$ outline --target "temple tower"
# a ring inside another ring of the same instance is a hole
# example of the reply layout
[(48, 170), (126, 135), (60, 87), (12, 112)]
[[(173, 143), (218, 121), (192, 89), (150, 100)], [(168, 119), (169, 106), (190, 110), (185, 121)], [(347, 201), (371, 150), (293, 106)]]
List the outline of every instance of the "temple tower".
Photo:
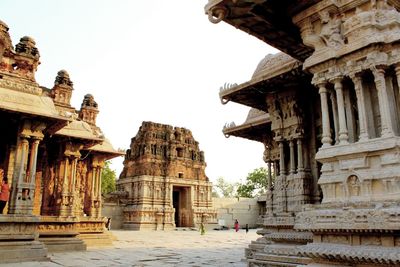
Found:
[(146, 229), (172, 229), (176, 227), (194, 227), (202, 222), (215, 223), (216, 219), (216, 212), (212, 208), (212, 200), (211, 196), (212, 186), (205, 173), (206, 165), (203, 152), (199, 148), (198, 142), (194, 139), (190, 130), (183, 128), (151, 122), (143, 122), (136, 136), (132, 139), (130, 148), (126, 152), (123, 170), (117, 183), (117, 190), (128, 192), (127, 204), (124, 210), (124, 228), (137, 230)]

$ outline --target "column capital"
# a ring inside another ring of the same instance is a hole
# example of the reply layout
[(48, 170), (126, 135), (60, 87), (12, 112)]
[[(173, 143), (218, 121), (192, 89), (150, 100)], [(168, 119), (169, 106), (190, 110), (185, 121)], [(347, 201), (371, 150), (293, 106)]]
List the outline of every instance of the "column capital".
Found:
[(399, 62), (395, 64), (395, 69), (394, 67), (396, 74), (396, 75), (400, 75), (400, 62)]
[(343, 86), (343, 84), (342, 86), (343, 76), (335, 76), (337, 77), (333, 77), (333, 78), (329, 80), (334, 84), (334, 89), (336, 90), (340, 88), (341, 90)]
[(340, 82), (341, 83), (344, 77), (344, 76), (340, 74), (341, 75), (336, 75), (329, 79), (329, 81), (335, 84)]
[(353, 82), (357, 82), (361, 81), (362, 77), (361, 78), (362, 73), (360, 72), (356, 72), (354, 73), (350, 73), (349, 76)]
[(371, 69), (372, 73), (374, 77), (375, 81), (381, 79), (379, 78), (384, 78), (384, 76), (386, 72), (386, 70), (384, 68), (380, 67), (375, 67)]

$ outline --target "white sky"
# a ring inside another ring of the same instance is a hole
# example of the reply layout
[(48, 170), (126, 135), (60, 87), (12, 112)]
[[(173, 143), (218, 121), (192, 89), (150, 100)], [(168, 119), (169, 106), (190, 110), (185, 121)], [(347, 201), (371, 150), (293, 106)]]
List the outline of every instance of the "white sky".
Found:
[[(135, 136), (142, 121), (152, 121), (190, 129), (204, 152), (207, 164), (206, 173), (212, 182), (221, 176), (232, 182), (244, 180), (249, 172), (265, 164), (262, 160), (263, 144), (235, 137), (225, 138), (222, 133), (223, 125), (227, 122), (243, 123), (250, 108), (235, 103), (221, 104), (218, 95), (219, 89), (225, 82), (240, 83), (249, 80), (258, 63), (265, 55), (276, 51), (261, 41), (222, 22), (216, 25), (209, 22), (203, 10), (207, 0), (147, 0), (143, 1), (125, 0), (0, 0), (0, 19), (7, 24), (14, 45), (25, 35), (34, 37), (41, 56), (41, 62), (36, 77), (39, 84), (52, 88), (57, 71), (66, 69), (75, 85), (71, 104), (78, 110), (85, 94), (92, 93), (100, 108), (97, 123), (116, 148), (129, 148), (131, 138)], [(122, 169), (123, 157), (113, 160), (112, 166), (119, 174)]]

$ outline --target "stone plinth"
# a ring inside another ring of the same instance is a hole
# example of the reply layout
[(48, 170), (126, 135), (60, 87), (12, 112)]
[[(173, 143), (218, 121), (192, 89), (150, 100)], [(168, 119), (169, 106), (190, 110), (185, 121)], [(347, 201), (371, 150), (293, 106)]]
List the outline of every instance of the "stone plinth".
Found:
[(38, 227), (39, 233), (39, 240), (44, 243), (50, 252), (73, 251), (86, 250), (86, 246), (84, 242), (77, 237), (79, 233), (75, 228), (75, 224), (77, 220), (73, 218), (53, 216), (42, 216), (40, 219), (40, 223)]
[(1, 231), (0, 236), (0, 258), (2, 263), (28, 261), (46, 261), (50, 259), (47, 256), (47, 249), (42, 242), (39, 241), (37, 233), (37, 229), (39, 222), (39, 217), (35, 216), (9, 215), (0, 215), (0, 227)]

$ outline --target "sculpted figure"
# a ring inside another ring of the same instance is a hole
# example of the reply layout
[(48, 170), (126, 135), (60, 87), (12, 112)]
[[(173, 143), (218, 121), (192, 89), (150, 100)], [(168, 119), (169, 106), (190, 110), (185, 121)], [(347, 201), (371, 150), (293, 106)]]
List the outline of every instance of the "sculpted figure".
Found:
[(344, 42), (343, 37), (341, 34), (341, 30), (342, 22), (340, 18), (338, 17), (331, 18), (329, 12), (327, 11), (322, 11), (320, 14), (321, 21), (322, 25), (321, 29), (320, 36), (326, 45), (327, 46), (332, 48), (337, 49), (343, 45), (344, 45)]

